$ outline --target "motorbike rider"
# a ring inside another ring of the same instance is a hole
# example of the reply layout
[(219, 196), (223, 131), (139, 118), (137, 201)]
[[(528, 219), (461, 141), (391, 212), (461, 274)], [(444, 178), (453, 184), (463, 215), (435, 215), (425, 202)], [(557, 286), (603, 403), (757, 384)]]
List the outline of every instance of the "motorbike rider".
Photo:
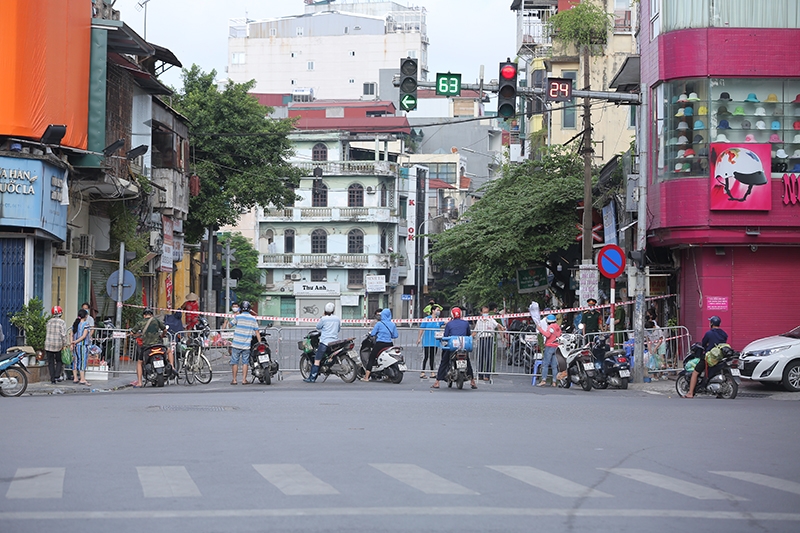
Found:
[[(721, 329), (721, 320), (719, 316), (714, 315), (709, 318), (710, 329), (703, 337), (701, 344), (706, 352), (709, 351), (719, 344), (727, 343), (728, 335), (725, 331)], [(692, 372), (688, 394), (684, 397), (689, 398), (693, 398), (699, 376), (707, 367), (705, 358), (701, 358)], [(712, 368), (708, 368), (709, 374)]]
[[(450, 310), (451, 318), (445, 326), (443, 337), (461, 336), (466, 337), (471, 336), (471, 329), (468, 322), (462, 319), (462, 310), (458, 307), (454, 307)], [(445, 379), (448, 372), (452, 350), (442, 350), (442, 356), (436, 379), (431, 388), (438, 389), (440, 381)], [(471, 379), (471, 389), (477, 389), (477, 385), (475, 380), (469, 355), (467, 353), (467, 376)]]
[(232, 385), (237, 385), (238, 366), (241, 362), (242, 368), (242, 385), (247, 385), (247, 375), (252, 339), (253, 335), (257, 338), (257, 342), (261, 343), (261, 337), (257, 321), (254, 316), (250, 313), (251, 305), (249, 301), (242, 301), (240, 308), (240, 313), (233, 317), (230, 322), (234, 329), (233, 339), (231, 345), (231, 355), (230, 364), (232, 368)]
[(375, 324), (370, 333), (371, 336), (376, 336), (376, 341), (373, 346), (368, 362), (365, 375), (362, 381), (369, 381), (372, 367), (377, 363), (377, 358), (381, 351), (394, 345), (391, 340), (399, 337), (398, 331), (392, 320), (392, 314), (390, 308), (386, 308), (381, 311), (381, 320)]
[[(141, 346), (138, 348), (136, 357), (137, 371), (137, 380), (133, 385), (134, 389), (142, 386), (143, 359), (145, 353), (149, 347), (163, 344), (162, 337), (166, 333), (167, 329), (164, 323), (159, 319), (154, 316), (153, 310), (149, 308), (145, 308), (142, 313), (142, 320), (135, 325), (133, 329), (134, 334), (141, 336), (142, 342)], [(174, 370), (174, 364), (172, 352), (168, 349), (167, 354), (170, 365)]]
[(544, 336), (545, 342), (545, 346), (543, 354), (543, 359), (541, 367), (541, 376), (538, 386), (546, 386), (549, 367), (552, 371), (552, 386), (557, 387), (558, 361), (556, 355), (558, 344), (558, 339), (562, 334), (561, 329), (554, 314), (549, 314), (546, 318), (546, 327), (540, 323), (537, 329)]
[(317, 323), (316, 329), (321, 331), (319, 342), (315, 355), (315, 359), (308, 377), (302, 381), (310, 383), (315, 382), (318, 376), (320, 362), (325, 355), (330, 344), (338, 340), (338, 336), (341, 326), (341, 319), (334, 314), (335, 306), (333, 302), (327, 302), (324, 308), (324, 314)]

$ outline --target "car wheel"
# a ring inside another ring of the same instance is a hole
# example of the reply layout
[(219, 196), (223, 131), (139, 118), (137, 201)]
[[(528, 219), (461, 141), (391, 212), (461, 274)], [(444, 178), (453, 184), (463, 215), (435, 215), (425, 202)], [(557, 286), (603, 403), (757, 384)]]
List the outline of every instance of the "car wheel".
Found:
[(784, 388), (788, 391), (793, 392), (800, 392), (800, 361), (791, 361), (784, 370), (782, 383)]

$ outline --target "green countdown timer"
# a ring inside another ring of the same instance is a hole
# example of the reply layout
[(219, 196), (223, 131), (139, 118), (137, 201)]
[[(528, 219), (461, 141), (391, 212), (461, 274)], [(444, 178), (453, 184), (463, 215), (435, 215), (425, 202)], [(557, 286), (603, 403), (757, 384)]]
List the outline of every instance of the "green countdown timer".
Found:
[(445, 96), (460, 96), (461, 90), (461, 74), (441, 73), (437, 73), (436, 78), (436, 95)]

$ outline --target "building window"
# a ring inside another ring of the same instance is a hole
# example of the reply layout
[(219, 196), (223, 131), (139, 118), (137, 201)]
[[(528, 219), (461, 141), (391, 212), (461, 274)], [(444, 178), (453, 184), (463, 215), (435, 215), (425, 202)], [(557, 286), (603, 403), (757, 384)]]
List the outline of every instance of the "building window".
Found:
[(356, 56), (356, 52), (354, 50), (352, 50), (348, 52), (351, 57), (355, 57)]
[(368, 96), (374, 96), (376, 93), (376, 83), (372, 82), (368, 83), (364, 83), (363, 86), (363, 95)]
[(304, 28), (302, 27), (297, 27), (296, 30), (296, 36), (300, 37), (304, 36)]
[(354, 84), (355, 80), (351, 78), (350, 80), (349, 78), (349, 83), (352, 84)]
[(358, 287), (363, 286), (364, 282), (364, 271), (360, 269), (353, 269), (348, 271), (348, 286), (354, 286)]
[(322, 254), (327, 253), (327, 233), (322, 229), (317, 229), (312, 232), (311, 237), (311, 254)]
[(277, 34), (277, 28), (273, 28), (275, 27), (271, 28), (270, 27), (269, 34), (271, 37), (275, 37)]
[(292, 84), (290, 85), (296, 85), (296, 80), (292, 79), (290, 83)]
[(380, 193), (380, 206), (383, 207), (387, 207), (388, 205), (388, 190), (385, 184), (381, 184), (379, 187)]
[(307, 64), (307, 70), (312, 71), (314, 70), (314, 61), (308, 61)]
[(315, 180), (312, 193), (312, 207), (327, 207), (328, 191), (326, 185), (320, 180)]
[(652, 40), (656, 38), (661, 32), (661, 21), (660, 14), (661, 0), (650, 0), (650, 39)]
[(311, 269), (310, 274), (310, 281), (315, 282), (327, 282), (327, 269)]
[(614, 5), (614, 33), (632, 33), (632, 19), (631, 0), (615, 0)]
[(352, 229), (348, 234), (348, 253), (353, 254), (359, 254), (364, 253), (364, 233), (359, 229)]
[(328, 161), (328, 153), (327, 146), (322, 143), (316, 143), (312, 149), (312, 161)]
[(407, 57), (410, 58), (417, 58), (417, 50), (408, 50), (407, 53)]
[(348, 207), (364, 207), (364, 189), (362, 185), (358, 184), (351, 184), (348, 189)]
[(344, 35), (349, 33), (349, 29), (346, 25), (343, 30)]
[[(573, 98), (570, 103), (565, 104), (566, 107), (562, 110), (562, 129), (576, 129), (576, 110), (574, 106), (576, 100)], [(575, 89), (575, 82), (577, 75), (577, 71), (562, 71), (561, 76), (563, 78), (572, 80), (573, 90)]]
[(245, 64), (245, 53), (243, 52), (236, 52), (232, 53), (231, 63), (234, 65), (238, 65)]
[(285, 229), (284, 232), (284, 253), (295, 253), (295, 231), (292, 229)]
[(636, 127), (636, 120), (637, 106), (630, 105), (629, 108), (628, 129), (635, 129)]

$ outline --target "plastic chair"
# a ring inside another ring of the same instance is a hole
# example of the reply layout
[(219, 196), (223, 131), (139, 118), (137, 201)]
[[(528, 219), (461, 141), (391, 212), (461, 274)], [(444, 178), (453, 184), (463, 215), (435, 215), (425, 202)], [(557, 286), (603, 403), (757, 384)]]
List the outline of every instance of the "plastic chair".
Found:
[(542, 359), (536, 359), (533, 368), (532, 382), (532, 386), (536, 385), (537, 378), (537, 374), (538, 374), (542, 364)]

